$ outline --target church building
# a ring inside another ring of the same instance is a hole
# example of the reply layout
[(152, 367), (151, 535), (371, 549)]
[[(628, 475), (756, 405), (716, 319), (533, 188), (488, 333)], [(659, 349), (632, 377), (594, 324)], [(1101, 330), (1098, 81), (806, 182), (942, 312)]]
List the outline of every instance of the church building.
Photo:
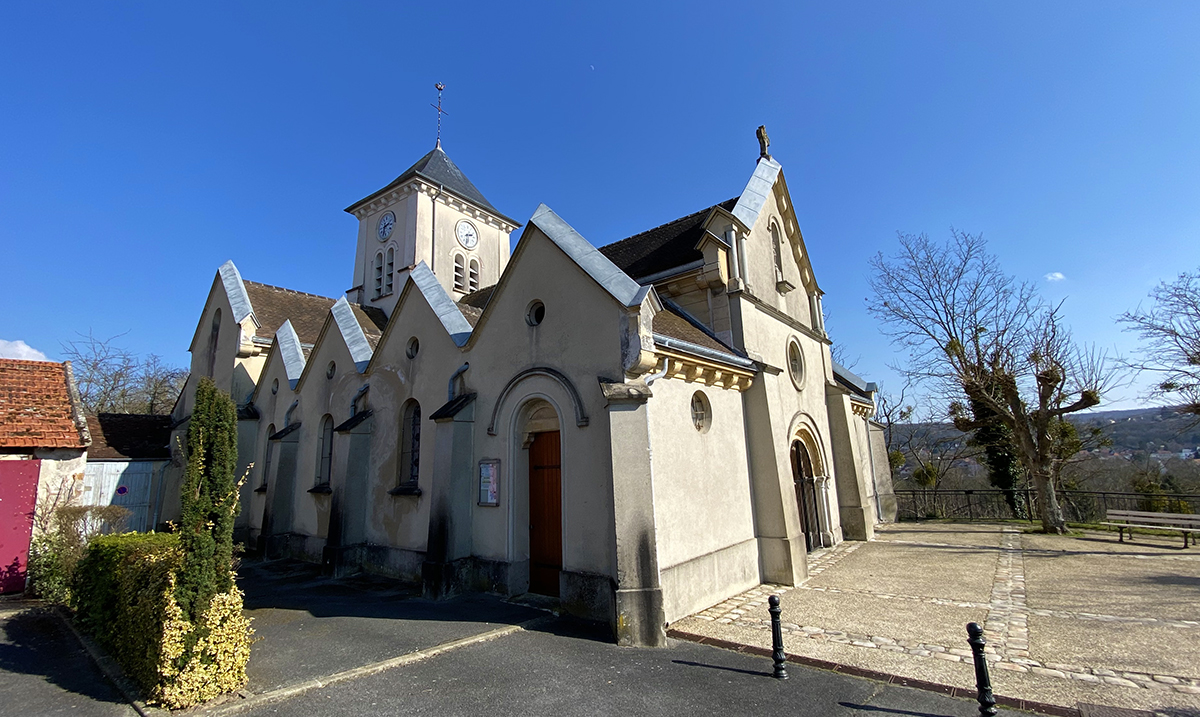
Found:
[(667, 624), (763, 582), (793, 585), (806, 579), (808, 554), (847, 539), (870, 540), (876, 524), (894, 519), (895, 505), (882, 429), (873, 421), (875, 388), (833, 361), (822, 315), (822, 296), (780, 164), (772, 158), (760, 127), (760, 156), (739, 195), (599, 249), (545, 204), (523, 223), (495, 208), (438, 145), (387, 185), (346, 208), (358, 221), (351, 287), (342, 297), (325, 297), (244, 279), (231, 260), (217, 270), (191, 344), (191, 377), (174, 411), (173, 507), (177, 515), (182, 451), (198, 378), (211, 377), (239, 406), (239, 462), (250, 470), (240, 498), (239, 536), (268, 555), (319, 561), (333, 574), (368, 571), (420, 582), (431, 599), (469, 591), (557, 597), (564, 611), (609, 623), (621, 645), (663, 645)]

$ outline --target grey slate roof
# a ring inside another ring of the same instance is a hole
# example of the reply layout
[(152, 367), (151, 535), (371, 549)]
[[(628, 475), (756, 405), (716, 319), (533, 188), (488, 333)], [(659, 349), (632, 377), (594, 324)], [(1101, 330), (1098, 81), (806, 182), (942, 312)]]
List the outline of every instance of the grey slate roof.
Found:
[(611, 244), (599, 248), (600, 252), (631, 277), (644, 277), (703, 258), (703, 253), (695, 248), (703, 234), (703, 226), (712, 211), (719, 207), (727, 211), (732, 211), (740, 198), (733, 198)]
[(348, 207), (346, 211), (351, 212), (360, 205), (413, 178), (419, 176), (434, 184), (438, 185), (462, 198), (474, 203), (516, 226), (520, 226), (519, 222), (499, 212), (481, 193), (440, 147), (436, 147), (406, 170), (392, 182), (382, 189)]
[(873, 382), (868, 382), (850, 371), (839, 363), (835, 361), (832, 362), (833, 373), (836, 381), (864, 398), (868, 397), (870, 393), (877, 390), (877, 384)]

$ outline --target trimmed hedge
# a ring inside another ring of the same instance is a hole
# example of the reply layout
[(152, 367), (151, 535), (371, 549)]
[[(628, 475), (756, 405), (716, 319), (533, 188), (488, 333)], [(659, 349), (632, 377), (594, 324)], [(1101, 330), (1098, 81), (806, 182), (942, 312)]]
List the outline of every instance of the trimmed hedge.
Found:
[(239, 688), (246, 683), (245, 667), (249, 657), (252, 631), (248, 619), (242, 615), (242, 594), (235, 586), (214, 596), (206, 610), (194, 621), (187, 620), (176, 599), (177, 576), (185, 560), (178, 535), (158, 533), (145, 534), (129, 533), (94, 537), (76, 569), (72, 594), (78, 623), (120, 663), (128, 675), (140, 685), (147, 701), (172, 709), (192, 706)]

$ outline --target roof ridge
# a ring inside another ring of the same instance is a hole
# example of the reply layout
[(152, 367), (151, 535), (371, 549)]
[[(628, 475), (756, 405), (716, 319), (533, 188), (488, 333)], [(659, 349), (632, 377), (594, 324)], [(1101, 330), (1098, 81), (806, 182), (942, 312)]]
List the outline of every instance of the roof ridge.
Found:
[(638, 238), (644, 235), (691, 218), (703, 213), (709, 212), (718, 207), (731, 201), (736, 201), (737, 197), (736, 197), (706, 207), (696, 211), (642, 231), (598, 248), (602, 249), (612, 247)]
[(270, 284), (243, 279), (243, 284), (253, 284), (258, 286), (282, 291), (294, 294), (324, 299), (331, 301), (337, 301), (331, 297), (311, 293)]
[(56, 365), (61, 366), (65, 362), (57, 362), (48, 360), (42, 361), (27, 359), (0, 358), (0, 361), (6, 362), (10, 364), (35, 365)]

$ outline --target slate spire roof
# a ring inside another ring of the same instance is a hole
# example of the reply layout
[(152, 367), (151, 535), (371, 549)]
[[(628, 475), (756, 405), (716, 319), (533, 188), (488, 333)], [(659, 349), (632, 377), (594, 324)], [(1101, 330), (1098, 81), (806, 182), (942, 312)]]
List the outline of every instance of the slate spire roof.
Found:
[(396, 186), (416, 177), (420, 177), (449, 191), (483, 208), (518, 227), (519, 222), (499, 212), (482, 194), (439, 146), (420, 159), (384, 188), (353, 204), (345, 210), (352, 213), (354, 209)]

